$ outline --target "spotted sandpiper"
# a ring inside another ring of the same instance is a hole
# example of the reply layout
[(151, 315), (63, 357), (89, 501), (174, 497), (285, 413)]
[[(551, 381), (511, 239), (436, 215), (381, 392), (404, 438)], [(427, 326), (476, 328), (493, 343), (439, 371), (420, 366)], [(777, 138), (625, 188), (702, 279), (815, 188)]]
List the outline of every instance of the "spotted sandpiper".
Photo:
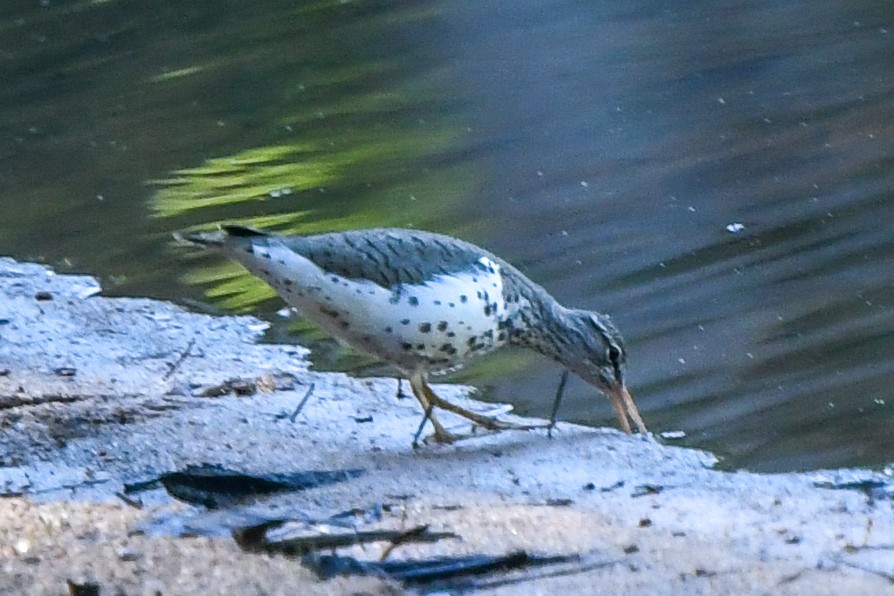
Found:
[(448, 443), (458, 438), (444, 428), (432, 411), (435, 407), (451, 411), (489, 429), (520, 428), (513, 424), (467, 410), (438, 397), (428, 385), (428, 374), (459, 368), (469, 360), (509, 343), (530, 348), (552, 358), (608, 395), (624, 432), (631, 433), (630, 420), (642, 434), (647, 430), (625, 385), (626, 356), (622, 337), (607, 315), (562, 306), (548, 292), (508, 263), (476, 245), (448, 236), (409, 229), (371, 229), (303, 236), (280, 236), (241, 226), (227, 225), (215, 232), (186, 234), (184, 240), (218, 249), (272, 286), (285, 301), (340, 341), (395, 366), (409, 380), (412, 390), (434, 427), (434, 440)]

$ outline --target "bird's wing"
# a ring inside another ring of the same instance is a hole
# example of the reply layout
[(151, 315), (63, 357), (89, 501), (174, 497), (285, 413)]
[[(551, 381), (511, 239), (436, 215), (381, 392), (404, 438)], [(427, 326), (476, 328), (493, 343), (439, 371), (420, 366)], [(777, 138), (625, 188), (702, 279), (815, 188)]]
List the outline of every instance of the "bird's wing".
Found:
[(275, 237), (290, 249), (308, 259), (324, 270), (347, 278), (368, 280), (388, 289), (394, 289), (402, 285), (420, 285), (439, 275), (454, 274), (465, 271), (486, 270), (487, 265), (482, 263), (482, 257), (493, 262), (499, 260), (486, 251), (472, 244), (442, 235), (422, 231), (399, 229), (368, 229), (366, 230), (324, 234), (309, 236)]

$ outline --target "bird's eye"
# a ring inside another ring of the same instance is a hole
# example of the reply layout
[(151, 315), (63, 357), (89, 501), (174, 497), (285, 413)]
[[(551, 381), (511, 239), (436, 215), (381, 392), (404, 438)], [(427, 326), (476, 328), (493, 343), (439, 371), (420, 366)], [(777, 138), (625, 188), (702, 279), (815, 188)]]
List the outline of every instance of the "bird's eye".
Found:
[(621, 356), (621, 352), (619, 348), (614, 345), (610, 345), (607, 349), (606, 355), (608, 360), (614, 365), (617, 366), (620, 360)]

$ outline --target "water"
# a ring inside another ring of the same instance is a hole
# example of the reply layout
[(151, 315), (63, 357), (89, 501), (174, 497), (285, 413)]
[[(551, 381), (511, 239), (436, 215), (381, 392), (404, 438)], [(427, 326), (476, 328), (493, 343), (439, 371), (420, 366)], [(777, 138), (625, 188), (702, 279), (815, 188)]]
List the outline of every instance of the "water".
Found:
[[(97, 275), (115, 295), (148, 295), (216, 308), (250, 309), (275, 322), (270, 339), (314, 342), (317, 366), (374, 374), (382, 370), (337, 348), (309, 328), (277, 317), (279, 303), (229, 265), (171, 248), (170, 231), (224, 220), (252, 222), (300, 232), (384, 225), (420, 227), (471, 239), (516, 264), (567, 304), (610, 312), (628, 340), (632, 390), (651, 429), (686, 431), (681, 443), (716, 450), (730, 467), (777, 471), (846, 465), (878, 466), (894, 460), (894, 271), (891, 266), (894, 174), (894, 24), (886, 1), (624, 3), (532, 0), (508, 3), (281, 1), (110, 2), (4, 2), (0, 14), (0, 253)], [(546, 415), (560, 374), (553, 365), (524, 352), (506, 351), (453, 376), (526, 413)], [(570, 383), (562, 416), (593, 424), (615, 424), (608, 402), (580, 381)]]

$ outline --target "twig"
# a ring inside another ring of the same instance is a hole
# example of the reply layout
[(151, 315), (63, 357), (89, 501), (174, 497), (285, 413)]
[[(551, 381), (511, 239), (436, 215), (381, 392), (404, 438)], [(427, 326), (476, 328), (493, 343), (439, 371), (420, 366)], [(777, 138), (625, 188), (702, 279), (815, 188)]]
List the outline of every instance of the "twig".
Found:
[(388, 576), (399, 581), (415, 584), (430, 584), (434, 582), (454, 580), (464, 576), (481, 575), (497, 571), (506, 571), (530, 567), (575, 562), (580, 558), (576, 555), (539, 556), (530, 554), (525, 551), (517, 551), (501, 555), (477, 555), (428, 561), (415, 561), (384, 563), (382, 568)]
[(307, 391), (302, 399), (290, 417), (290, 422), (294, 423), (298, 415), (305, 405), (310, 398), (312, 394), (315, 387), (315, 383), (311, 383)]
[(176, 371), (182, 364), (189, 355), (191, 351), (195, 344), (195, 338), (192, 338), (185, 349), (181, 354), (177, 360), (169, 366), (169, 369), (162, 379), (166, 382)]
[(563, 371), (554, 401), (553, 408), (551, 415), (547, 433), (549, 438), (552, 438), (552, 431), (556, 424), (557, 415), (563, 395), (565, 386), (568, 378), (568, 370)]
[(114, 493), (116, 497), (132, 508), (139, 509), (143, 509), (143, 504), (141, 500), (132, 498), (127, 495), (122, 491), (118, 491)]
[(380, 558), (380, 561), (384, 561), (398, 546), (410, 542), (425, 540), (425, 536), (428, 532), (428, 525), (420, 525), (403, 532), (403, 533), (394, 537), (390, 540), (391, 544), (386, 548)]
[[(499, 577), (493, 580), (473, 581), (464, 587), (471, 590), (483, 590), (515, 585), (536, 580), (571, 576), (609, 567), (620, 564), (622, 560), (598, 560), (590, 562), (584, 562), (582, 557), (575, 555), (569, 555), (566, 561), (548, 561), (547, 563), (559, 564), (568, 563), (559, 569), (546, 570), (542, 572), (535, 571), (514, 577)], [(579, 557), (576, 562), (573, 557)]]
[(268, 540), (266, 534), (269, 529), (283, 525), (287, 520), (274, 520), (246, 528), (237, 528), (232, 531), (233, 538), (243, 550), (257, 552), (278, 553), (290, 556), (302, 555), (318, 550), (332, 549), (383, 541), (394, 542), (423, 542), (430, 543), (449, 538), (458, 538), (457, 534), (450, 532), (428, 532), (428, 525), (418, 526), (406, 531), (383, 530), (334, 532), (322, 525), (319, 533), (275, 540)]

